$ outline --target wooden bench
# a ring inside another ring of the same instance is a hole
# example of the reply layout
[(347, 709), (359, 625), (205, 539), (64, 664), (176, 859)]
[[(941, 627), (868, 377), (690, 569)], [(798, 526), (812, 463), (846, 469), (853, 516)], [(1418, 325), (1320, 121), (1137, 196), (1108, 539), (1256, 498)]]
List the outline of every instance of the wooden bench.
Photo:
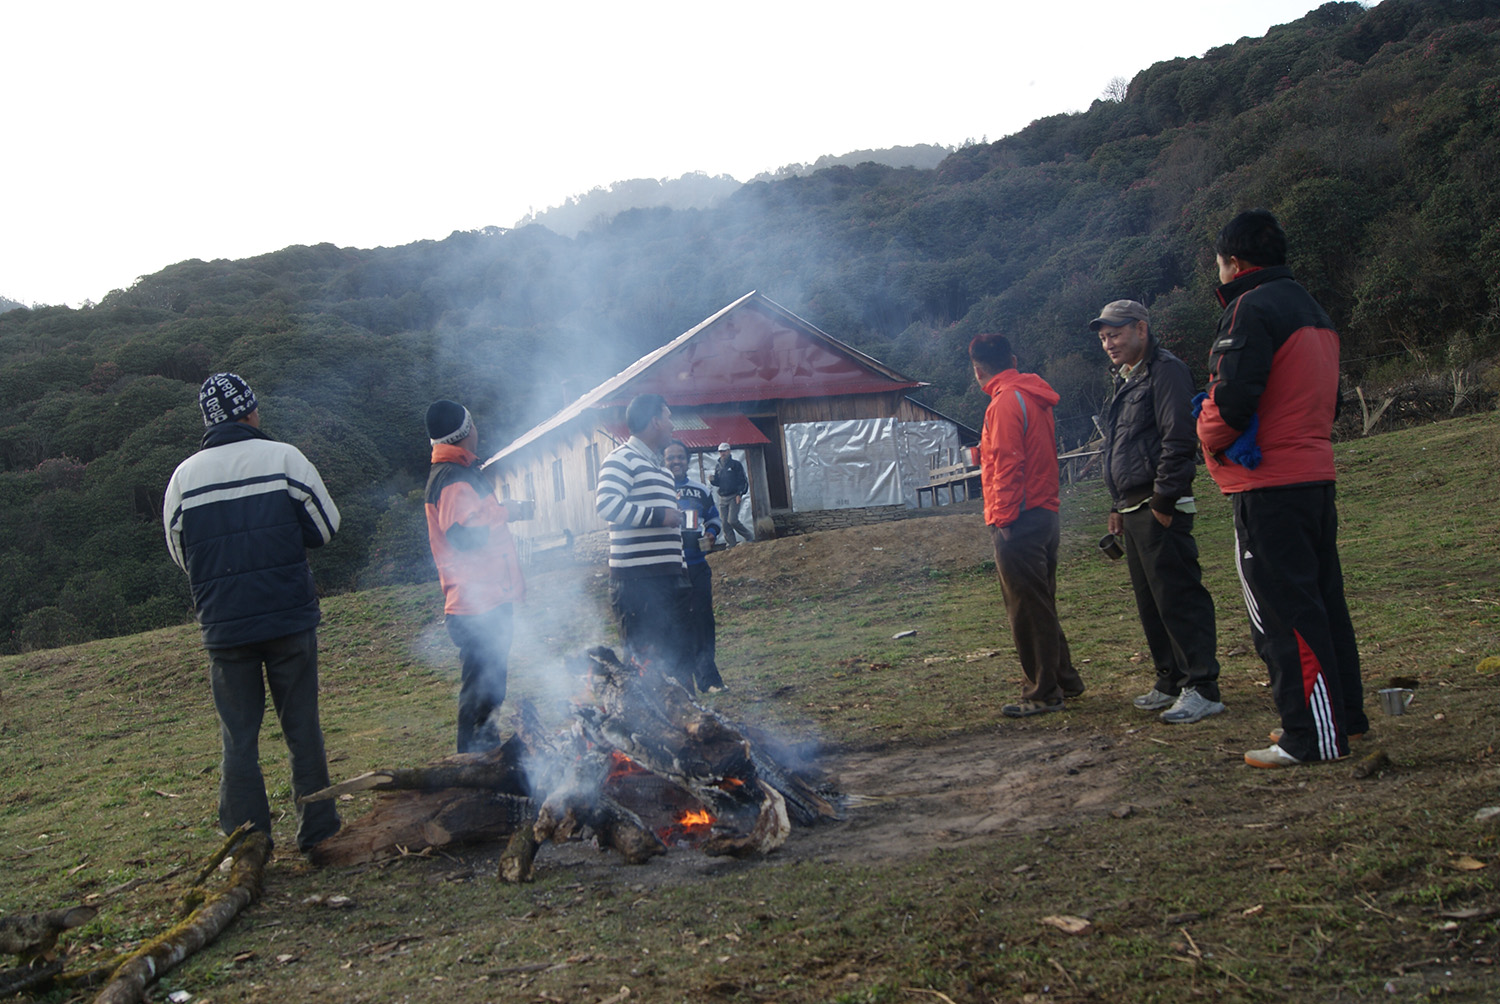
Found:
[(946, 489), (948, 493), (948, 504), (958, 501), (954, 491), (961, 488), (964, 502), (978, 494), (980, 483), (980, 470), (963, 462), (951, 463), (939, 463), (939, 457), (935, 456), (930, 459), (929, 479), (927, 484), (916, 488), (917, 507), (922, 508), (923, 493), (930, 494), (932, 507), (939, 505), (938, 492)]

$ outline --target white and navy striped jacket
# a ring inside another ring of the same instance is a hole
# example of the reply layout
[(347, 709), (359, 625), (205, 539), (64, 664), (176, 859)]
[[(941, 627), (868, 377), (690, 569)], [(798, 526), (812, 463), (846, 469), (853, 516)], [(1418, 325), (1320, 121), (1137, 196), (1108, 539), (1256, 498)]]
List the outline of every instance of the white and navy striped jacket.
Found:
[(179, 465), (168, 484), (163, 514), (167, 545), (174, 561), (187, 572), (205, 647), (224, 648), (252, 644), (309, 630), (319, 623), (320, 611), (305, 548), (320, 546), (334, 537), (341, 518), (315, 466), (294, 446), (274, 441), (249, 424), (225, 421), (206, 430), (201, 450)]
[(596, 510), (609, 525), (610, 541), (609, 568), (615, 577), (641, 577), (681, 573), (685, 568), (681, 531), (677, 526), (661, 526), (665, 511), (677, 511), (678, 499), (674, 477), (661, 463), (659, 459), (638, 437), (633, 436), (609, 455), (601, 466), (596, 493)]

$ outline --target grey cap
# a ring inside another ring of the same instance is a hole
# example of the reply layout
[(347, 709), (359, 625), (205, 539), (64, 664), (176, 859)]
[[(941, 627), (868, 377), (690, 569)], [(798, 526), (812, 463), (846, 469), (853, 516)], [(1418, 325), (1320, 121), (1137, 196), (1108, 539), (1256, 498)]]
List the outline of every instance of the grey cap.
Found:
[(1101, 326), (1119, 327), (1138, 321), (1150, 322), (1147, 307), (1137, 301), (1126, 299), (1109, 302), (1102, 310), (1100, 316), (1089, 323), (1090, 329), (1097, 332)]

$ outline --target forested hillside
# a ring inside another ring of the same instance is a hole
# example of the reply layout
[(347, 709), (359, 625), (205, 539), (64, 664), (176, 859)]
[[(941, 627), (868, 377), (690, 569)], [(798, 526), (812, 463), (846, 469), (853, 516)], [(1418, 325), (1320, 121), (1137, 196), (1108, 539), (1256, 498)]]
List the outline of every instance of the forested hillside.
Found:
[(1292, 238), (1292, 266), (1336, 318), (1351, 383), (1426, 368), (1454, 372), (1494, 351), (1500, 323), (1500, 0), (1386, 0), (1374, 9), (1334, 2), (1267, 34), (1142, 70), (1121, 100), (1097, 101), (1087, 112), (1043, 118), (1012, 137), (959, 149), (931, 171), (864, 164), (746, 186), (710, 210), (634, 210), (570, 239), (537, 227), (480, 230), (387, 250), (294, 247), (243, 261), (180, 262), (88, 308), (13, 309), (0, 318), (0, 644), (13, 650), (148, 628), (188, 617), (186, 581), (165, 556), (158, 511), (167, 476), (201, 436), (195, 386), (211, 370), (235, 369), (257, 388), (267, 431), (300, 446), (321, 469), (345, 515), (344, 533), (314, 563), (324, 590), (428, 577), (416, 492), (426, 473), (422, 410), (437, 395), (469, 403), (488, 450), (752, 288), (895, 367), (932, 383), (925, 398), (940, 410), (974, 423), (983, 405), (963, 359), (966, 340), (984, 329), (1012, 334), (1024, 359), (1063, 393), (1058, 432), (1070, 443), (1085, 438), (1106, 384), (1103, 358), (1085, 324), (1105, 301), (1127, 295), (1151, 305), (1156, 333), (1190, 363), (1201, 366), (1217, 315), (1209, 240), (1234, 211), (1258, 204), (1279, 213)]

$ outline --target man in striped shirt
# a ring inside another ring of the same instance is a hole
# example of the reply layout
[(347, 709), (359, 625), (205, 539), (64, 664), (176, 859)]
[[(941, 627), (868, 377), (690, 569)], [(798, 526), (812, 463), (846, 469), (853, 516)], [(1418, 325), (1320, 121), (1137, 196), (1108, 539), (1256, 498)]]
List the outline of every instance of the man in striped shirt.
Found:
[(692, 670), (684, 661), (682, 607), (689, 589), (684, 558), (675, 479), (662, 460), (673, 433), (670, 408), (659, 394), (642, 394), (632, 400), (625, 411), (630, 438), (607, 457), (601, 466), (596, 493), (596, 511), (609, 523), (610, 604), (618, 625), (626, 659), (668, 675), (692, 691)]

